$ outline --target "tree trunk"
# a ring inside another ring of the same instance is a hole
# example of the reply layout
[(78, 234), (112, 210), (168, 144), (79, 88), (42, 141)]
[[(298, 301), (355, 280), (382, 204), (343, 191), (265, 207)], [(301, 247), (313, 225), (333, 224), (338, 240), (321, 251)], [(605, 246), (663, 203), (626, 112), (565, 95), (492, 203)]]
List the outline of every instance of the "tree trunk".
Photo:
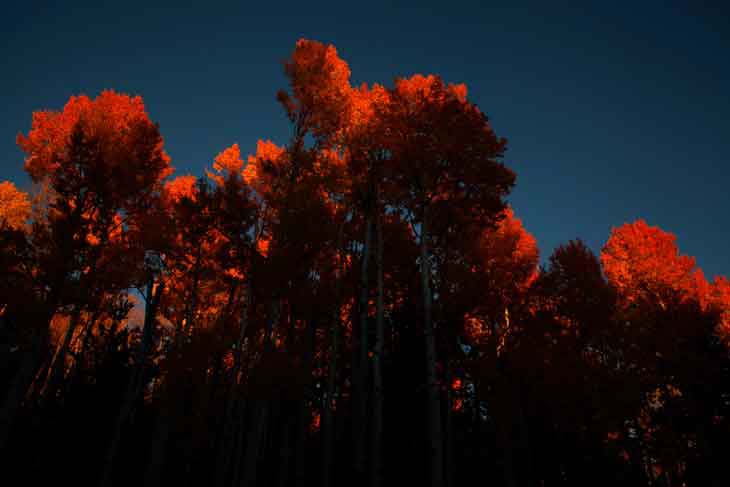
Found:
[(265, 426), (268, 414), (268, 402), (264, 399), (255, 400), (251, 427), (247, 436), (247, 445), (244, 459), (242, 483), (242, 487), (253, 487), (257, 486), (258, 464), (264, 437)]
[(337, 360), (339, 349), (341, 290), (341, 257), (343, 244), (344, 220), (340, 225), (338, 236), (336, 269), (334, 273), (335, 281), (335, 294), (332, 312), (330, 344), (330, 358), (327, 375), (326, 393), (322, 415), (323, 455), (323, 466), (322, 479), (323, 487), (330, 487), (331, 480), (334, 446), (334, 432), (333, 409), (335, 402), (335, 389), (338, 370)]
[(453, 410), (453, 397), (452, 386), (453, 380), (451, 368), (448, 355), (444, 360), (445, 364), (446, 400), (446, 413), (445, 434), (446, 440), (445, 449), (445, 481), (446, 487), (454, 487), (454, 477), (453, 479), (454, 469), (453, 455), (454, 447)]
[[(157, 418), (150, 449), (150, 459), (147, 466), (144, 485), (148, 487), (155, 487), (161, 485), (166, 458), (168, 438), (172, 429), (172, 417), (175, 405), (180, 403), (176, 396), (178, 384), (172, 384), (167, 380), (160, 391), (160, 408)], [(193, 284), (191, 301), (186, 312), (186, 324), (183, 339), (187, 339), (189, 333), (192, 328), (196, 311), (199, 282), (199, 270), (196, 269)], [(229, 292), (226, 304), (217, 321), (219, 325), (226, 319), (235, 296), (236, 285), (233, 284)], [(183, 341), (179, 339), (175, 341), (171, 366), (174, 366), (184, 345)]]
[[(240, 443), (237, 439), (240, 431), (243, 427), (245, 405), (239, 405), (238, 397), (239, 389), (238, 378), (241, 368), (244, 340), (248, 325), (248, 314), (251, 292), (249, 283), (242, 286), (242, 295), (243, 308), (241, 312), (239, 336), (234, 351), (234, 364), (232, 372), (232, 380), (227, 393), (222, 435), (218, 450), (216, 465), (216, 486), (223, 487), (226, 483), (231, 464), (231, 460), (235, 455)], [(237, 474), (234, 474), (233, 482), (237, 482)], [(234, 423), (234, 417), (241, 419)], [(236, 415), (237, 409), (241, 413)]]
[(111, 487), (113, 483), (114, 462), (120, 445), (122, 429), (132, 412), (135, 404), (144, 387), (147, 356), (151, 350), (157, 310), (164, 288), (164, 284), (161, 280), (156, 287), (152, 276), (148, 281), (144, 323), (141, 341), (137, 353), (135, 369), (131, 372), (126, 392), (112, 432), (112, 438), (106, 456), (101, 485), (103, 487)]
[(4, 451), (11, 434), (13, 424), (22, 405), (26, 390), (33, 381), (34, 376), (42, 361), (43, 351), (43, 334), (37, 331), (31, 338), (31, 347), (23, 353), (19, 349), (16, 353), (22, 354), (22, 358), (20, 366), (8, 390), (6, 398), (0, 410), (0, 452)]
[[(269, 400), (266, 398), (260, 398), (255, 401), (251, 428), (248, 434), (247, 443), (244, 460), (244, 468), (241, 487), (254, 487), (257, 485), (258, 463), (265, 437), (266, 425), (268, 420)], [(264, 354), (270, 353), (272, 348), (272, 343), (273, 329), (279, 322), (281, 302), (278, 298), (273, 298), (271, 305), (271, 315), (268, 321), (263, 344), (264, 348)]]
[(75, 352), (74, 362), (66, 379), (65, 384), (66, 392), (74, 385), (78, 376), (80, 365), (79, 360), (88, 348), (93, 332), (94, 328), (98, 326), (99, 319), (104, 311), (99, 307), (81, 331), (79, 339), (80, 345)]
[(376, 223), (376, 259), (377, 281), (376, 320), (376, 329), (373, 356), (373, 409), (371, 451), (371, 487), (380, 487), (382, 483), (382, 444), (383, 422), (383, 388), (382, 365), (384, 342), (383, 277), (383, 239), (382, 218), (378, 217)]
[(279, 471), (278, 482), (279, 487), (288, 487), (289, 483), (289, 476), (292, 453), (291, 442), (291, 429), (292, 425), (291, 412), (287, 410), (287, 403), (283, 403), (281, 409), (285, 419), (282, 425), (282, 432), (280, 448), (280, 459), (278, 467)]
[(80, 318), (81, 310), (75, 309), (72, 314), (62, 342), (58, 349), (50, 367), (47, 378), (44, 385), (41, 390), (40, 396), (42, 403), (51, 396), (55, 395), (58, 385), (62, 378), (65, 367), (65, 358), (70, 346), (74, 332), (78, 325)]
[(431, 470), (431, 486), (436, 487), (441, 487), (443, 483), (443, 456), (440, 394), (436, 368), (437, 359), (436, 354), (435, 332), (431, 318), (432, 298), (430, 286), (431, 272), (428, 244), (428, 210), (424, 208), (421, 226), (420, 257), (420, 267), (423, 298), (425, 348), (427, 379), (427, 399), (429, 442), (429, 458)]
[(369, 209), (367, 217), (361, 267), (359, 307), (359, 325), (357, 345), (357, 367), (354, 379), (355, 390), (353, 399), (356, 407), (353, 421), (355, 441), (354, 471), (358, 479), (353, 479), (357, 483), (365, 484), (366, 464), (367, 412), (368, 394), (367, 381), (368, 373), (368, 330), (369, 292), (369, 265), (372, 243), (372, 230), (373, 222), (372, 213)]
[(171, 418), (173, 407), (169, 388), (176, 386), (167, 384), (161, 392), (160, 407), (150, 447), (149, 461), (145, 472), (144, 483), (144, 487), (156, 487), (162, 484), (162, 475), (164, 469), (167, 443), (171, 428), (172, 418)]
[(183, 339), (188, 339), (192, 324), (193, 318), (195, 314), (197, 306), (198, 291), (200, 279), (200, 261), (201, 247), (199, 246), (197, 250), (197, 254), (195, 266), (193, 274), (193, 280), (190, 300), (188, 304), (188, 309), (186, 310), (185, 325), (183, 335)]
[[(306, 456), (305, 452), (306, 436), (309, 423), (309, 412), (306, 394), (300, 401), (298, 405), (298, 411), (297, 434), (295, 449), (295, 456), (296, 460), (294, 485), (301, 487), (305, 485), (306, 479)], [(314, 351), (316, 347), (317, 324), (314, 320), (310, 325), (310, 334), (303, 362), (307, 369), (308, 375), (311, 378), (314, 363)]]

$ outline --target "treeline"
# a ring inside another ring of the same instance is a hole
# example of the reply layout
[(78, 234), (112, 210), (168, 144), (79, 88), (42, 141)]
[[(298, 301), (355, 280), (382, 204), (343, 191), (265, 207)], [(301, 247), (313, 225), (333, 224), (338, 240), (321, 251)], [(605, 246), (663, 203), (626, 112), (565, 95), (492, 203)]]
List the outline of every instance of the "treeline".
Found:
[(692, 258), (680, 254), (673, 236), (640, 220), (615, 229), (598, 257), (578, 239), (557, 248), (542, 269), (536, 243), (506, 202), (516, 176), (502, 161), (507, 141), (495, 135), (483, 113), (467, 99), (466, 86), (446, 84), (436, 75), (397, 79), (392, 86), (350, 86), (350, 70), (333, 47), (301, 39), (284, 67), (291, 88), (276, 95), (291, 123), (292, 138), (283, 148), (264, 140), (245, 162), (236, 143), (219, 154), (204, 177), (175, 176), (158, 127), (149, 119), (141, 99), (105, 90), (96, 99), (72, 97), (62, 111), (35, 112), (30, 131), (17, 137), (36, 190), (29, 196), (8, 182), (0, 184), (0, 446), (4, 476), (29, 484), (273, 486), (320, 485), (547, 486), (727, 486), (723, 446), (729, 438), (730, 375), (729, 371), (730, 281), (722, 277), (709, 284)]

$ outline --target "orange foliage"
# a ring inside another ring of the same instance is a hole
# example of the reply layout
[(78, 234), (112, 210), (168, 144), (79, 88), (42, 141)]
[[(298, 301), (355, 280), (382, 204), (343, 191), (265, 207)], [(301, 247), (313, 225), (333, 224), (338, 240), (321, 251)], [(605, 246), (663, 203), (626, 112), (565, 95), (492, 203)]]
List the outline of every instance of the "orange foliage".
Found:
[(260, 192), (265, 188), (263, 166), (267, 163), (273, 164), (280, 160), (281, 156), (287, 151), (282, 147), (278, 146), (269, 140), (258, 140), (256, 154), (248, 156), (247, 164), (243, 172), (243, 177), (246, 183)]
[(17, 189), (13, 183), (8, 181), (0, 182), (0, 228), (6, 225), (17, 230), (23, 228), (30, 216), (31, 208), (30, 200), (28, 194)]
[(317, 137), (326, 137), (337, 132), (349, 118), (349, 101), (351, 89), (349, 81), (350, 69), (346, 62), (339, 58), (335, 47), (315, 41), (300, 39), (290, 60), (285, 63), (285, 73), (289, 77), (294, 99), (285, 93), (279, 93), (279, 97), (291, 120), (309, 130)]
[(99, 238), (92, 234), (87, 234), (86, 238), (86, 242), (90, 245), (92, 246), (96, 246), (100, 244), (102, 242)]
[(187, 198), (193, 200), (195, 199), (197, 178), (191, 175), (186, 175), (182, 176), (179, 176), (170, 181), (165, 184), (165, 193), (171, 202), (180, 202), (183, 198)]
[(350, 115), (349, 126), (356, 129), (365, 126), (373, 120), (376, 115), (378, 110), (383, 108), (384, 104), (388, 98), (388, 91), (381, 85), (376, 83), (370, 89), (365, 83), (358, 88), (351, 91), (349, 100), (350, 106)]
[(244, 278), (244, 274), (238, 269), (234, 268), (230, 268), (226, 270), (224, 274), (228, 277), (235, 280), (243, 280)]
[[(17, 143), (26, 154), (25, 169), (36, 183), (53, 174), (63, 165), (72, 162), (66, 160), (73, 132), (79, 127), (87, 139), (96, 141), (96, 149), (101, 154), (95, 160), (116, 176), (141, 177), (141, 174), (130, 173), (144, 166), (155, 165), (154, 177), (161, 179), (172, 173), (169, 156), (164, 152), (162, 138), (154, 136), (158, 133), (157, 127), (148, 117), (141, 96), (132, 97), (106, 90), (93, 100), (84, 95), (71, 97), (61, 112), (47, 111), (34, 112), (31, 129), (27, 136), (19, 133)], [(147, 154), (152, 154), (152, 160), (134, 160), (134, 156), (146, 152), (138, 150), (140, 144), (146, 145)]]
[(402, 78), (397, 80), (395, 88), (398, 93), (408, 99), (415, 100), (445, 101), (444, 94), (447, 93), (451, 95), (461, 103), (466, 103), (467, 88), (465, 84), (447, 84), (445, 93), (442, 89), (443, 82), (440, 77), (432, 74), (425, 76), (421, 74), (417, 74), (409, 78)]
[(701, 286), (702, 277), (696, 273), (694, 258), (680, 254), (675, 242), (676, 238), (673, 234), (663, 231), (659, 228), (650, 226), (643, 219), (613, 229), (610, 237), (601, 252), (601, 262), (609, 282), (617, 291), (620, 297), (627, 303), (631, 303), (642, 297), (661, 298), (668, 292), (675, 292), (687, 297), (696, 297)]
[(267, 257), (269, 253), (269, 249), (271, 240), (270, 237), (261, 237), (263, 238), (259, 238), (256, 244), (258, 252), (262, 255), (262, 256)]
[(207, 171), (207, 176), (217, 184), (217, 185), (222, 186), (226, 177), (230, 177), (235, 174), (243, 174), (243, 162), (240, 151), (239, 145), (235, 143), (217, 155), (214, 160), (213, 167), (214, 172)]
[(485, 268), (493, 275), (492, 281), (499, 284), (512, 286), (518, 291), (526, 289), (536, 279), (538, 272), (539, 251), (536, 240), (523, 226), (521, 220), (515, 217), (512, 209), (508, 207), (503, 212), (503, 217), (498, 224), (496, 229), (485, 231), (482, 235), (481, 250)]

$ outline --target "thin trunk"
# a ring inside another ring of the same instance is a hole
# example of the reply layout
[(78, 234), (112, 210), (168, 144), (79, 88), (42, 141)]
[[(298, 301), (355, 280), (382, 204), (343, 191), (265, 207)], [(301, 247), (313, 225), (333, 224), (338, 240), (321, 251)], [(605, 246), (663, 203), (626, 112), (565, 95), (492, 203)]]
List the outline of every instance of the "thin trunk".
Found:
[(382, 218), (378, 217), (376, 221), (376, 259), (377, 281), (376, 320), (376, 329), (373, 356), (373, 416), (371, 448), (371, 487), (380, 487), (382, 483), (382, 444), (383, 422), (383, 388), (382, 365), (384, 342), (383, 276), (383, 239)]
[(232, 426), (232, 432), (235, 434), (233, 447), (228, 458), (228, 463), (233, 462), (233, 468), (231, 480), (228, 485), (239, 485), (241, 482), (241, 469), (243, 462), (239, 459), (243, 458), (246, 446), (245, 442), (246, 438), (246, 417), (250, 406), (240, 394), (241, 386), (236, 384), (237, 395), (234, 402), (235, 409), (234, 410), (237, 421)]
[[(24, 403), (29, 402), (29, 398), (33, 398), (36, 392), (40, 392), (39, 380), (44, 377), (51, 360), (48, 356), (48, 334), (60, 300), (60, 293), (63, 283), (63, 277), (56, 279), (51, 291), (45, 301), (46, 315), (40, 322), (45, 326), (31, 333), (30, 349), (25, 352), (19, 368), (12, 381), (0, 411), (0, 451), (4, 450), (9, 439), (13, 424)], [(58, 273), (58, 276), (63, 276), (63, 273)]]
[(242, 487), (253, 487), (257, 485), (258, 468), (259, 458), (261, 455), (262, 446), (268, 413), (268, 405), (266, 400), (260, 399), (255, 401), (252, 422), (250, 429), (248, 433), (243, 468)]
[(453, 380), (452, 373), (448, 357), (445, 357), (445, 364), (446, 399), (446, 419), (445, 428), (446, 444), (445, 459), (446, 463), (445, 468), (445, 481), (446, 487), (454, 487), (453, 476), (454, 471), (453, 458), (454, 440), (453, 417), (453, 401), (452, 384)]
[(80, 320), (81, 311), (77, 308), (72, 314), (62, 342), (53, 360), (49, 370), (47, 378), (40, 394), (41, 402), (45, 402), (49, 397), (55, 395), (58, 385), (62, 378), (65, 368), (65, 359), (69, 349), (74, 332), (76, 329)]
[(286, 404), (285, 402), (282, 406), (282, 412), (286, 418), (282, 426), (282, 435), (280, 447), (280, 459), (278, 467), (279, 471), (278, 482), (279, 487), (287, 487), (289, 484), (289, 475), (292, 453), (290, 441), (291, 431), (291, 418), (290, 411), (287, 411)]
[[(150, 451), (150, 460), (147, 465), (144, 486), (154, 487), (161, 485), (161, 477), (164, 470), (168, 439), (172, 428), (172, 417), (174, 406), (178, 402), (174, 396), (176, 384), (171, 384), (167, 380), (160, 391), (160, 410), (157, 416), (156, 426), (153, 434)], [(191, 302), (186, 318), (186, 336), (191, 328), (195, 311), (199, 281), (197, 270), (194, 281)], [(226, 319), (235, 296), (236, 285), (234, 283), (229, 292), (227, 302), (217, 321), (221, 323)], [(176, 342), (173, 359), (178, 359), (179, 349), (185, 345), (181, 342)]]
[(102, 307), (98, 307), (94, 314), (85, 325), (79, 334), (77, 341), (79, 344), (73, 354), (74, 359), (68, 375), (65, 381), (65, 389), (64, 394), (67, 394), (76, 383), (79, 376), (81, 365), (80, 361), (82, 360), (84, 354), (89, 347), (89, 344), (93, 335), (93, 330), (98, 324), (98, 322), (103, 312)]
[(514, 428), (513, 414), (514, 402), (512, 388), (512, 384), (508, 383), (507, 379), (502, 371), (498, 371), (496, 386), (495, 390), (499, 393), (494, 399), (496, 414), (496, 429), (503, 456), (503, 479), (506, 487), (517, 487), (515, 467), (515, 449), (513, 439), (515, 435)]
[(200, 279), (200, 272), (201, 248), (199, 245), (197, 252), (195, 267), (191, 292), (191, 296), (185, 318), (184, 337), (186, 340), (189, 335), (192, 325), (193, 318), (195, 315), (197, 304), (199, 283)]
[(323, 487), (330, 487), (334, 447), (334, 433), (333, 410), (335, 406), (335, 389), (338, 370), (337, 360), (339, 349), (340, 315), (342, 277), (341, 273), (342, 269), (340, 260), (343, 246), (344, 220), (339, 227), (336, 260), (336, 267), (334, 275), (335, 281), (335, 297), (332, 311), (330, 345), (330, 355), (327, 379), (326, 392), (322, 417), (323, 451), (323, 466), (322, 479)]
[(441, 409), (438, 380), (436, 370), (437, 357), (436, 352), (435, 332), (431, 318), (432, 298), (430, 286), (431, 272), (428, 243), (428, 211), (424, 207), (421, 227), (420, 256), (420, 267), (423, 298), (425, 349), (427, 374), (429, 450), (431, 477), (431, 486), (436, 487), (441, 487), (443, 483), (443, 448), (441, 418)]
[[(249, 431), (244, 460), (244, 468), (241, 487), (254, 487), (257, 483), (259, 457), (261, 456), (262, 446), (265, 440), (266, 424), (268, 420), (269, 401), (266, 398), (255, 400), (253, 416), (253, 423)], [(271, 353), (272, 349), (273, 328), (279, 323), (281, 302), (278, 298), (273, 298), (271, 305), (271, 315), (267, 323), (264, 340), (264, 354)]]
[(175, 387), (168, 384), (162, 387), (159, 410), (150, 448), (149, 460), (146, 470), (144, 480), (144, 486), (149, 487), (155, 487), (161, 485), (163, 471), (165, 463), (166, 446), (171, 428), (172, 418), (172, 408), (169, 403), (173, 400), (170, 396), (169, 387)]
[[(298, 412), (298, 418), (296, 448), (295, 485), (300, 487), (305, 484), (306, 468), (306, 458), (305, 451), (306, 435), (309, 422), (309, 411), (306, 396), (300, 402)], [(314, 352), (316, 345), (316, 321), (310, 324), (310, 335), (305, 357), (304, 362), (310, 377), (312, 372)]]
[(111, 487), (113, 483), (114, 462), (120, 445), (122, 429), (132, 413), (135, 403), (144, 388), (147, 357), (151, 349), (158, 305), (164, 289), (164, 283), (160, 281), (156, 287), (152, 277), (148, 280), (144, 323), (141, 341), (137, 352), (136, 365), (129, 378), (126, 392), (112, 432), (112, 437), (105, 461), (101, 484), (102, 487)]
[[(284, 487), (288, 486), (291, 461), (293, 454), (291, 443), (292, 413), (297, 402), (279, 401), (278, 417), (284, 419), (281, 429), (280, 453), (278, 483), (279, 487)], [(288, 303), (288, 314), (286, 322), (288, 323), (286, 342), (286, 349), (291, 350), (294, 344), (295, 326), (296, 321), (295, 314), (296, 308), (292, 303)], [(308, 354), (306, 350), (302, 354), (302, 367), (306, 364)]]
[(355, 388), (354, 400), (356, 405), (356, 415), (354, 419), (355, 439), (355, 453), (354, 464), (355, 474), (360, 478), (355, 480), (364, 484), (366, 469), (367, 410), (368, 396), (367, 381), (368, 373), (368, 332), (369, 290), (369, 261), (370, 261), (373, 220), (371, 210), (367, 215), (361, 267), (359, 307), (359, 332), (357, 352), (357, 368), (354, 380)]
[(523, 398), (523, 392), (524, 388), (520, 385), (517, 396), (518, 405), (516, 410), (519, 430), (519, 438), (520, 456), (523, 460), (524, 463), (520, 466), (520, 471), (523, 472), (527, 479), (533, 479), (534, 470), (530, 448), (530, 440), (528, 424), (526, 419), (525, 410), (523, 405), (527, 403)]
[[(244, 284), (242, 288), (242, 295), (243, 308), (241, 312), (239, 335), (238, 340), (235, 344), (234, 355), (234, 364), (232, 372), (232, 380), (227, 393), (222, 436), (218, 450), (216, 466), (216, 486), (223, 487), (226, 483), (231, 462), (238, 448), (237, 438), (239, 428), (243, 429), (243, 412), (239, 415), (235, 415), (237, 409), (239, 388), (238, 379), (241, 367), (244, 340), (248, 325), (248, 311), (250, 303), (250, 284)], [(240, 424), (234, 421), (234, 417), (241, 418)]]
[[(32, 383), (35, 373), (39, 366), (43, 355), (43, 334), (36, 332), (31, 339), (31, 345), (30, 350), (25, 351), (22, 355), (21, 363), (18, 371), (15, 375), (12, 383), (8, 389), (8, 393), (0, 411), (0, 453), (4, 450), (10, 437), (14, 421), (23, 403), (24, 396), (29, 384)], [(19, 349), (16, 353), (22, 353)]]

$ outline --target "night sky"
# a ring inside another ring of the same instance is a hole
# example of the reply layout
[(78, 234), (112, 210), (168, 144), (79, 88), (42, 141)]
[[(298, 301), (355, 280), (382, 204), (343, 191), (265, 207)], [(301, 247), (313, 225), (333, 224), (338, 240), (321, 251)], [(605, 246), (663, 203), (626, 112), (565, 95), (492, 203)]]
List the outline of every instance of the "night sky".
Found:
[(70, 95), (85, 93), (94, 98), (105, 87), (142, 96), (152, 119), (158, 122), (178, 174), (202, 175), (217, 153), (237, 141), (244, 152), (253, 152), (259, 137), (284, 144), (290, 136), (288, 121), (275, 99), (276, 90), (287, 87), (281, 64), (302, 37), (334, 44), (352, 69), (352, 81), (391, 85), (394, 77), (422, 73), (440, 74), (446, 81), (467, 83), (470, 97), (489, 116), (497, 134), (510, 140), (505, 162), (517, 172), (517, 186), (509, 201), (536, 238), (545, 259), (558, 244), (579, 236), (598, 252), (613, 227), (640, 217), (677, 235), (682, 252), (695, 256), (708, 277), (730, 273), (730, 166), (730, 2), (592, 2), (591, 8), (544, 2), (502, 9), (456, 2), (419, 2), (397, 8), (377, 3), (251, 2), (196, 2), (197, 7), (148, 7), (128, 2), (95, 2), (88, 7), (30, 1), (4, 5), (0, 20), (0, 180), (10, 179), (26, 189), (30, 183), (22, 170), (22, 154), (15, 144), (16, 133), (29, 130), (33, 110), (62, 108)]

